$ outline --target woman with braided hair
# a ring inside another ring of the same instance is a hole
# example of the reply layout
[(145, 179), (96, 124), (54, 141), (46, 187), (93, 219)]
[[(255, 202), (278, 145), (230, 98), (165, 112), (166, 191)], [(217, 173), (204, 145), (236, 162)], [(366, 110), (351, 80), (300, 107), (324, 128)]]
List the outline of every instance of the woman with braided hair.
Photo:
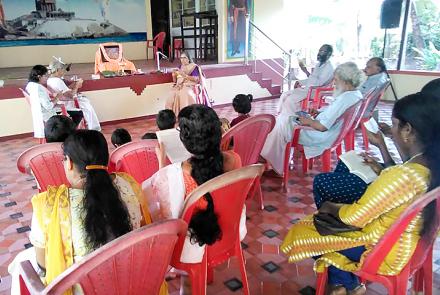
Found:
[[(198, 186), (223, 173), (241, 167), (241, 159), (234, 151), (221, 152), (220, 148), (221, 136), (221, 123), (215, 111), (207, 106), (199, 104), (193, 104), (182, 109), (178, 116), (178, 128), (180, 132), (180, 138), (185, 147), (192, 155), (188, 160), (172, 164), (162, 168), (149, 179), (144, 182), (142, 186), (148, 201), (151, 216), (153, 221), (180, 217), (186, 197)], [(221, 238), (221, 230), (219, 226), (211, 194), (207, 194), (198, 202), (196, 211), (189, 224), (189, 237), (184, 248), (191, 249), (182, 254), (181, 262), (196, 263), (202, 260), (205, 244), (211, 245)], [(246, 232), (244, 214), (240, 226), (240, 234), (243, 238)], [(158, 159), (160, 163), (166, 161)]]

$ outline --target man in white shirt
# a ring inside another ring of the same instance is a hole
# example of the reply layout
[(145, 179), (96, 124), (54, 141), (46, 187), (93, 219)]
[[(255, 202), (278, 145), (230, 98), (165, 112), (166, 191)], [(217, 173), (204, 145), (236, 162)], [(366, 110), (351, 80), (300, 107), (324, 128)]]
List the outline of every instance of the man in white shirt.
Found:
[(328, 44), (325, 44), (321, 46), (317, 55), (318, 64), (311, 73), (307, 69), (303, 63), (299, 63), (301, 70), (307, 75), (307, 79), (296, 81), (294, 90), (287, 91), (282, 94), (278, 103), (277, 110), (282, 114), (292, 115), (294, 113), (300, 110), (300, 102), (305, 99), (311, 86), (324, 86), (330, 83), (333, 77), (334, 68), (330, 61), (330, 57), (332, 56), (333, 50), (332, 46)]
[(348, 108), (362, 99), (362, 94), (356, 89), (360, 84), (363, 78), (363, 74), (353, 62), (347, 62), (337, 67), (335, 71), (335, 100), (323, 111), (314, 119), (309, 117), (299, 116), (298, 120), (294, 121), (292, 116), (283, 122), (277, 119), (275, 127), (268, 136), (260, 156), (264, 158), (271, 164), (274, 171), (279, 175), (283, 174), (284, 154), (286, 145), (292, 138), (292, 130), (294, 125), (299, 123), (303, 125), (312, 127), (312, 130), (302, 130), (300, 133), (299, 142), (304, 148), (304, 152), (307, 159), (321, 155), (325, 149), (329, 148), (337, 138), (342, 126), (342, 121), (336, 121)]
[[(65, 104), (67, 111), (82, 111), (85, 120), (87, 124), (88, 129), (100, 131), (101, 129), (99, 121), (95, 111), (88, 98), (77, 92), (82, 86), (83, 80), (79, 79), (75, 81), (68, 87), (62, 78), (66, 72), (68, 66), (59, 59), (54, 59), (56, 60), (49, 65), (52, 74), (47, 80), (47, 86), (53, 91), (57, 92), (61, 92), (63, 96), (60, 102)], [(75, 106), (74, 97), (78, 101), (79, 109)]]

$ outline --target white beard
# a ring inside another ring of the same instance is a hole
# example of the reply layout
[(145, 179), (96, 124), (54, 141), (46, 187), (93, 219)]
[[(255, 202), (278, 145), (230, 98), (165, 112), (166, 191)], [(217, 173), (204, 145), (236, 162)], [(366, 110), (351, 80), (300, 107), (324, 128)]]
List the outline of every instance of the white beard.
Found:
[(343, 93), (344, 92), (346, 92), (342, 89), (337, 87), (336, 86), (333, 92), (333, 97), (337, 97)]

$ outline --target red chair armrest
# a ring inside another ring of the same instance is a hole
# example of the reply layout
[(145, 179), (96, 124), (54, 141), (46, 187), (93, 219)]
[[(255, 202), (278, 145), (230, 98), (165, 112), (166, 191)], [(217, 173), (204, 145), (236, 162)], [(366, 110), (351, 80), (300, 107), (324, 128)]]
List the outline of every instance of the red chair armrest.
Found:
[(74, 104), (76, 108), (80, 109), (79, 101), (78, 101), (77, 97), (74, 97)]
[[(41, 280), (39, 276), (34, 269), (30, 261), (24, 261), (19, 264), (19, 272), (21, 280), (22, 280), (30, 294), (37, 294), (42, 292), (45, 288), (45, 287)], [(21, 293), (24, 294), (23, 290)]]
[(298, 144), (299, 136), (301, 130), (315, 130), (312, 127), (300, 125), (295, 125), (292, 132), (292, 146), (294, 146)]

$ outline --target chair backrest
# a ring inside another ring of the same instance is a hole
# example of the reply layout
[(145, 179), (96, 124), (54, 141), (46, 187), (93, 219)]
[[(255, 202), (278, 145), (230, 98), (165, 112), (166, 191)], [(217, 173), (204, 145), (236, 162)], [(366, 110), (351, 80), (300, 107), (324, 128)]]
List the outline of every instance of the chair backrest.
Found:
[(163, 45), (166, 37), (166, 33), (164, 32), (160, 32), (155, 36), (153, 40), (154, 46), (163, 50)]
[(358, 113), (362, 103), (362, 101), (358, 101), (358, 102), (351, 106), (336, 120), (335, 124), (340, 121), (342, 120), (342, 124), (339, 135), (338, 136), (332, 145), (332, 149), (333, 148), (339, 145), (347, 135), (349, 131), (353, 128), (354, 121), (356, 118), (356, 114)]
[(426, 258), (428, 251), (434, 242), (440, 229), (440, 218), (439, 214), (440, 210), (440, 187), (437, 188), (421, 196), (407, 207), (386, 233), (379, 241), (371, 252), (365, 259), (361, 269), (362, 271), (375, 274), (386, 257), (402, 234), (407, 228), (410, 222), (430, 203), (435, 200), (437, 201), (437, 215), (434, 221), (434, 229), (429, 236), (421, 238), (413, 255), (410, 262), (411, 269), (416, 269), (423, 263)]
[(275, 119), (273, 115), (265, 114), (259, 114), (242, 121), (227, 131), (223, 136), (221, 146), (228, 144), (233, 138), (233, 150), (240, 156), (243, 166), (258, 163), (258, 158), (266, 140), (267, 136), (272, 130), (275, 124)]
[(155, 150), (158, 145), (158, 141), (154, 139), (143, 140), (130, 142), (119, 147), (111, 153), (109, 163), (109, 172), (125, 172), (131, 175), (139, 183), (141, 183), (159, 170), (159, 165)]
[(363, 116), (362, 114), (362, 118), (369, 118), (371, 117), (374, 110), (381, 99), (384, 95), (387, 89), (391, 83), (389, 79), (386, 82), (373, 89), (372, 96), (373, 96), (371, 100), (366, 107), (366, 111), (365, 109)]
[(309, 87), (306, 98), (302, 100), (301, 105), (301, 109), (305, 111), (309, 109), (310, 105), (308, 104), (312, 103), (311, 107), (317, 109), (318, 107), (317, 103), (315, 102), (315, 98), (318, 99), (320, 91), (321, 92), (325, 92), (332, 91), (334, 90), (333, 86), (334, 82), (334, 76), (332, 76), (329, 81), (320, 86), (309, 86)]
[(363, 117), (368, 106), (375, 97), (376, 92), (376, 88), (375, 88), (366, 93), (361, 103), (359, 110), (356, 114), (352, 127), (352, 130), (356, 130), (358, 127)]
[(179, 219), (155, 223), (136, 230), (118, 238), (88, 255), (80, 262), (75, 264), (64, 272), (46, 287), (46, 292), (52, 294), (61, 294), (76, 283), (80, 284), (85, 294), (158, 294), (170, 261), (175, 244), (178, 238), (186, 235), (187, 227), (186, 223)]
[(63, 184), (70, 185), (66, 177), (63, 164), (64, 155), (62, 150), (61, 143), (48, 143), (32, 147), (23, 152), (17, 159), (17, 168), (22, 173), (27, 173), (32, 172), (39, 186), (41, 192), (46, 191), (48, 186), (58, 186)]
[[(235, 247), (235, 243), (239, 235), (239, 229), (240, 219), (245, 200), (250, 189), (256, 178), (261, 176), (265, 167), (261, 164), (255, 164), (225, 173), (201, 185), (191, 192), (185, 201), (184, 207), (182, 215), (182, 219), (189, 223), (196, 207), (197, 201), (204, 196), (207, 192), (211, 193), (214, 203), (215, 213), (217, 214), (222, 234), (221, 240), (208, 247), (208, 263), (217, 257), (225, 255)], [(173, 261), (180, 261), (181, 251), (182, 251), (184, 239), (182, 239), (177, 243), (175, 252), (173, 256)]]

